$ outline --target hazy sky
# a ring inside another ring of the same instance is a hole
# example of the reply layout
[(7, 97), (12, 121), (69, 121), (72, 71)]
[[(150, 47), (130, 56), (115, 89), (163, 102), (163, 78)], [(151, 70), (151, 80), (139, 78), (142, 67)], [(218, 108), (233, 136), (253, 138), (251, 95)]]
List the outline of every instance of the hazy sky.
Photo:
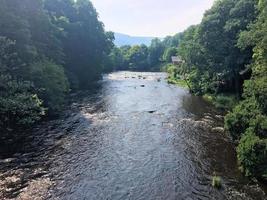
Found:
[(129, 34), (135, 36), (153, 36), (162, 37), (168, 35), (172, 35), (178, 32), (185, 30), (188, 26), (199, 23), (205, 11), (210, 8), (214, 0), (91, 0), (99, 13), (100, 20), (104, 22), (107, 31), (111, 31)]

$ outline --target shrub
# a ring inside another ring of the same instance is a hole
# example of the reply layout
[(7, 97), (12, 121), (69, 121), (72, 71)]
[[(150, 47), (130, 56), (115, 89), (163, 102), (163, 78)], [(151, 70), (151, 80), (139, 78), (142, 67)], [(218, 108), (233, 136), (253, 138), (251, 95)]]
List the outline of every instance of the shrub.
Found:
[(239, 144), (237, 149), (238, 159), (240, 165), (241, 170), (245, 173), (246, 176), (253, 176), (257, 177), (262, 178), (266, 177), (267, 173), (267, 141), (266, 139), (262, 139), (262, 140), (255, 134), (252, 128), (249, 128), (246, 132), (242, 137)]
[(169, 76), (173, 77), (177, 77), (176, 76), (178, 72), (178, 67), (172, 64), (167, 64), (165, 67), (166, 70), (169, 75)]
[(215, 106), (220, 109), (227, 110), (232, 109), (237, 103), (237, 101), (235, 97), (233, 96), (221, 95), (217, 95), (219, 96), (216, 96), (215, 102)]
[(263, 112), (267, 113), (267, 68), (266, 66), (263, 70), (262, 68), (260, 72), (257, 72), (261, 75), (257, 77), (252, 80), (245, 81), (244, 88), (244, 95), (242, 95), (246, 98), (249, 98), (254, 97), (257, 102), (258, 102), (260, 107)]
[(201, 88), (201, 83), (200, 79), (201, 75), (199, 71), (200, 70), (196, 70), (192, 71), (189, 75), (189, 81), (192, 94), (193, 93), (197, 95), (202, 95), (203, 93), (202, 86)]
[(32, 92), (32, 86), (30, 82), (26, 82), (16, 78), (22, 74), (17, 72), (22, 66), (20, 61), (14, 48), (15, 42), (8, 39), (0, 36), (0, 132), (1, 136), (8, 134), (13, 130), (17, 130), (21, 129), (28, 128), (41, 118), (45, 111), (42, 105), (41, 101), (36, 94)]
[(242, 133), (245, 133), (246, 129), (249, 128), (251, 120), (256, 118), (256, 116), (261, 115), (258, 104), (257, 103), (254, 99), (248, 99), (241, 102), (234, 108), (232, 112), (228, 113), (225, 118), (225, 127), (230, 133), (234, 140), (239, 139), (241, 138)]
[(250, 126), (252, 128), (256, 135), (260, 137), (261, 139), (266, 138), (267, 138), (267, 116), (265, 115), (258, 115), (253, 119), (251, 119)]
[(0, 78), (0, 129), (2, 133), (6, 133), (12, 131), (10, 130), (17, 129), (28, 128), (37, 121), (44, 115), (44, 109), (40, 100), (37, 95), (30, 93), (30, 83), (20, 81), (12, 80), (10, 76), (6, 75), (1, 75)]

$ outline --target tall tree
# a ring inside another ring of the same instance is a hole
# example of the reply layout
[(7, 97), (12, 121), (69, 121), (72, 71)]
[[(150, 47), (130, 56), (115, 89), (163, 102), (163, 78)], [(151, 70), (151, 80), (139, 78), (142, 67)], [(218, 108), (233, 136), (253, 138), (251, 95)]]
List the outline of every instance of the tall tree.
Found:
[(46, 0), (45, 5), (51, 16), (55, 16), (57, 18), (53, 21), (65, 32), (65, 37), (61, 38), (64, 45), (64, 52), (66, 56), (66, 66), (72, 82), (77, 82), (79, 88), (84, 88), (89, 86), (91, 82), (99, 78), (103, 69), (104, 59), (106, 55), (108, 55), (113, 45), (114, 37), (112, 33), (107, 33), (105, 32), (103, 23), (98, 20), (98, 15), (92, 3), (88, 0), (77, 0), (76, 2), (69, 0), (66, 1), (62, 0), (50, 1), (52, 0)]
[(214, 5), (205, 15), (203, 19), (199, 29), (200, 43), (203, 47), (205, 51), (206, 59), (209, 60), (209, 67), (212, 73), (221, 73), (222, 79), (228, 79), (230, 78), (235, 81), (233, 85), (237, 94), (241, 94), (241, 89), (242, 83), (240, 79), (240, 72), (245, 69), (245, 66), (251, 62), (251, 57), (252, 53), (251, 49), (246, 49), (248, 51), (242, 52), (237, 46), (238, 37), (241, 31), (246, 30), (248, 25), (255, 20), (256, 16), (255, 1), (253, 0), (226, 0), (222, 1), (216, 1)]
[(161, 56), (162, 56), (164, 51), (164, 47), (160, 40), (161, 39), (155, 38), (157, 39), (153, 39), (149, 48), (149, 58), (150, 66), (154, 67), (160, 63)]

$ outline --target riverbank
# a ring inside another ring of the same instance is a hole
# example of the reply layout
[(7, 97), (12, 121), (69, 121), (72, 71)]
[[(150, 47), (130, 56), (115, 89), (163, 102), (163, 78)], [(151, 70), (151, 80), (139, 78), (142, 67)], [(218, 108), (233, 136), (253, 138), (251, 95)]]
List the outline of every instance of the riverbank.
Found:
[(211, 103), (217, 108), (222, 110), (226, 112), (232, 110), (238, 103), (239, 102), (235, 95), (231, 94), (221, 94), (217, 95), (209, 94), (204, 94), (203, 97), (205, 100)]
[[(224, 122), (224, 126), (229, 135), (235, 143), (237, 148), (237, 155), (239, 166), (240, 171), (242, 171), (243, 175), (249, 177), (253, 180), (256, 178), (261, 181), (266, 182), (267, 173), (266, 164), (266, 156), (264, 157), (266, 150), (267, 143), (265, 135), (261, 133), (266, 131), (266, 127), (265, 129), (264, 123), (266, 123), (266, 118), (260, 110), (258, 104), (255, 104), (255, 100), (251, 97), (249, 102), (236, 97), (237, 96), (233, 94), (225, 93), (222, 92), (217, 94), (205, 93), (202, 95), (203, 99), (224, 112), (225, 118)], [(168, 82), (178, 85), (181, 84), (180, 78), (181, 79), (179, 74), (181, 69), (177, 66), (169, 65), (170, 66), (166, 69), (168, 73)], [(200, 82), (202, 81), (198, 81), (191, 77), (190, 81)], [(190, 86), (192, 88), (194, 84)], [(200, 94), (204, 93), (202, 91)]]
[(187, 85), (186, 81), (180, 78), (178, 79), (176, 79), (172, 77), (168, 77), (167, 80), (168, 83), (170, 84), (174, 84), (178, 86), (182, 87), (186, 89), (189, 89), (188, 85)]

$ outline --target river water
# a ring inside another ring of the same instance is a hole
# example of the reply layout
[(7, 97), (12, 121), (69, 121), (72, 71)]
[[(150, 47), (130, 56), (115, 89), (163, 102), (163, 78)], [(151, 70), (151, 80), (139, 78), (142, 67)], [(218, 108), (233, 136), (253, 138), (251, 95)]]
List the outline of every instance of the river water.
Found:
[[(165, 83), (166, 73), (157, 73), (116, 72), (105, 76), (95, 91), (85, 92), (73, 97), (73, 102), (68, 110), (63, 113), (60, 119), (45, 122), (33, 130), (30, 137), (18, 144), (15, 152), (12, 147), (1, 149), (0, 172), (0, 199), (27, 199), (106, 200), (154, 200), (158, 199), (167, 200), (182, 199), (266, 199), (266, 196), (261, 188), (255, 183), (250, 182), (241, 175), (238, 169), (234, 146), (223, 129), (223, 119), (222, 114), (200, 98), (190, 95), (187, 90)], [(211, 186), (212, 177), (215, 173), (222, 178), (223, 187), (219, 190)]]

